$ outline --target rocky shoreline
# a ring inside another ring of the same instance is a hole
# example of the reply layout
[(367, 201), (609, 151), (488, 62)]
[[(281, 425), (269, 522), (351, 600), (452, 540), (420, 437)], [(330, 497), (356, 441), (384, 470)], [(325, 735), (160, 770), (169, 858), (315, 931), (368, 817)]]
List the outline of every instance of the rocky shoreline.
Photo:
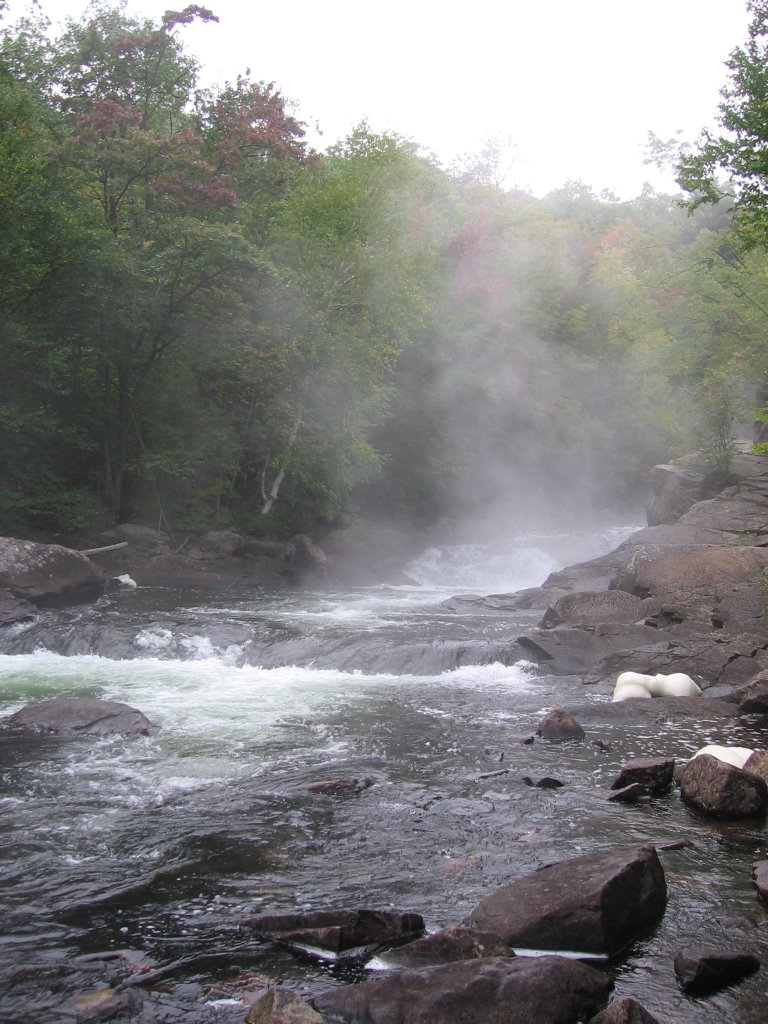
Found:
[(457, 611), (474, 607), (501, 615), (517, 609), (542, 610), (540, 626), (516, 638), (527, 656), (549, 674), (580, 674), (586, 683), (603, 682), (628, 669), (647, 674), (681, 672), (691, 675), (702, 688), (722, 696), (768, 667), (768, 457), (743, 452), (734, 456), (728, 486), (715, 496), (695, 500), (707, 488), (704, 468), (686, 460), (654, 470), (655, 497), (648, 509), (649, 526), (639, 531), (608, 555), (555, 572), (541, 586), (509, 595), (456, 596), (445, 607)]

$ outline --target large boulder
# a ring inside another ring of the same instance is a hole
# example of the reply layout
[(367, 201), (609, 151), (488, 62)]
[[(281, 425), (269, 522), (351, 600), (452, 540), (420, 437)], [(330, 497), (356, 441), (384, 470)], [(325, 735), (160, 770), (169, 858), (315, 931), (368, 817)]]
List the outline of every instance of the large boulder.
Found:
[(0, 590), (8, 590), (15, 598), (31, 602), (39, 606), (57, 606), (94, 600), (103, 592), (106, 580), (103, 572), (81, 553), (59, 545), (38, 543), (6, 537), (0, 539)]
[(108, 736), (112, 735), (135, 736), (148, 736), (158, 728), (150, 722), (143, 713), (123, 703), (92, 698), (55, 698), (30, 704), (2, 720), (2, 726), (37, 733), (50, 733), (68, 736)]
[(329, 991), (312, 1000), (315, 1008), (333, 1020), (361, 1024), (466, 1024), (477, 1021), (483, 1024), (575, 1024), (593, 1014), (607, 999), (613, 982), (601, 972), (577, 961), (555, 956), (532, 958), (484, 958), (388, 974), (378, 979)]
[(654, 848), (645, 845), (607, 849), (560, 862), (517, 880), (487, 896), (469, 915), (464, 923), (470, 927), (498, 933), (511, 947), (560, 951), (564, 950), (612, 956), (660, 923), (666, 906), (666, 882), (661, 864)]
[(727, 763), (709, 754), (699, 754), (678, 770), (678, 779), (683, 799), (696, 809), (710, 816), (721, 818), (739, 818), (763, 815), (768, 804), (768, 788), (765, 781), (757, 775)]
[(650, 481), (653, 492), (653, 497), (646, 508), (648, 526), (674, 523), (697, 502), (706, 496), (707, 467), (704, 458), (690, 456), (668, 464), (653, 466), (650, 475)]

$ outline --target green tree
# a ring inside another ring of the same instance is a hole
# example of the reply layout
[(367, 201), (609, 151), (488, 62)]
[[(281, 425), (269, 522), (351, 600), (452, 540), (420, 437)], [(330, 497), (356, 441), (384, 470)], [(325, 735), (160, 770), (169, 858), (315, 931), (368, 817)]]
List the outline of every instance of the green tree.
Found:
[(768, 241), (768, 90), (768, 3), (764, 0), (748, 0), (747, 9), (751, 16), (746, 44), (732, 52), (726, 63), (730, 80), (722, 90), (718, 118), (722, 134), (703, 131), (695, 151), (683, 154), (678, 164), (678, 182), (684, 190), (692, 194), (692, 207), (705, 203), (719, 203), (724, 199), (730, 200), (735, 213), (740, 242), (745, 245), (765, 245)]

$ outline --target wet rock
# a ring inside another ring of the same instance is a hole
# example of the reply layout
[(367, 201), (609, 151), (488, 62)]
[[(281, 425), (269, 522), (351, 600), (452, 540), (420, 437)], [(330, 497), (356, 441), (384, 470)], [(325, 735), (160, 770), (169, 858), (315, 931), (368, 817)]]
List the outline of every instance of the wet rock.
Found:
[(612, 983), (604, 974), (584, 964), (561, 957), (545, 956), (534, 958), (484, 958), (387, 974), (379, 979), (329, 991), (313, 1000), (315, 1008), (335, 1020), (359, 1024), (464, 1024), (469, 1021), (481, 1021), (485, 1024), (571, 1024), (594, 1013), (607, 999)]
[(243, 972), (234, 975), (222, 978), (205, 985), (203, 989), (203, 996), (206, 1003), (222, 1000), (234, 1000), (249, 1006), (274, 985), (274, 980), (267, 975), (254, 972)]
[(568, 592), (555, 588), (534, 587), (525, 589), (511, 594), (480, 595), (470, 594), (457, 595), (441, 602), (440, 607), (444, 610), (461, 614), (472, 614), (476, 613), (506, 615), (510, 612), (519, 610), (544, 609), (556, 598)]
[(757, 776), (727, 763), (709, 754), (703, 754), (695, 757), (679, 769), (677, 775), (683, 799), (701, 812), (718, 818), (740, 818), (764, 814), (768, 800), (768, 788), (763, 780)]
[(374, 780), (369, 778), (359, 779), (354, 778), (350, 779), (340, 779), (316, 782), (307, 786), (307, 789), (312, 792), (329, 795), (359, 794), (374, 785)]
[(653, 847), (634, 846), (608, 849), (557, 863), (517, 880), (489, 895), (470, 913), (464, 923), (469, 927), (497, 932), (511, 947), (554, 950), (565, 950), (607, 955), (618, 953), (638, 937), (657, 925), (666, 908), (666, 884), (663, 869)]
[(561, 788), (565, 786), (565, 783), (555, 778), (547, 776), (540, 779), (534, 782), (530, 777), (526, 776), (521, 779), (526, 785), (538, 788), (552, 790)]
[(293, 947), (311, 950), (335, 956), (353, 950), (400, 944), (421, 936), (425, 932), (422, 915), (394, 910), (361, 909), (352, 910), (329, 910), (280, 915), (261, 915), (248, 919), (247, 923), (257, 934)]
[(636, 802), (640, 799), (650, 796), (649, 792), (642, 784), (635, 782), (614, 790), (608, 795), (607, 799), (609, 802), (632, 803)]
[[(653, 653), (663, 653), (669, 650), (669, 640), (656, 629), (641, 625), (628, 625), (621, 623), (606, 624), (588, 629), (573, 627), (560, 627), (544, 630), (533, 630), (516, 638), (525, 656), (539, 664), (548, 674), (565, 675), (588, 673), (603, 665), (610, 656), (614, 655), (622, 667), (637, 660), (634, 652), (648, 647)], [(612, 669), (600, 671), (599, 678), (604, 678), (613, 673)], [(642, 665), (637, 665), (639, 671), (647, 671)]]
[(324, 1018), (293, 991), (277, 984), (260, 996), (252, 1003), (245, 1018), (246, 1024), (323, 1024)]
[(29, 601), (15, 597), (8, 589), (0, 590), (0, 627), (11, 625), (15, 623), (33, 619), (37, 613), (36, 607)]
[(68, 1008), (74, 1013), (77, 1024), (97, 1024), (97, 1022), (113, 1020), (117, 1017), (125, 1015), (130, 1018), (139, 1008), (140, 1000), (136, 993), (129, 991), (118, 991), (110, 986), (92, 991), (81, 993), (70, 1000)]
[(539, 723), (535, 732), (544, 739), (555, 742), (560, 742), (572, 740), (583, 740), (585, 735), (583, 728), (573, 716), (565, 710), (559, 708), (549, 712)]
[(690, 840), (684, 839), (661, 844), (657, 848), (659, 851), (675, 851), (687, 848), (693, 847), (694, 843)]
[(587, 1024), (659, 1024), (659, 1021), (638, 1002), (630, 997), (624, 997), (613, 1002), (590, 1020)]
[(632, 784), (639, 783), (650, 793), (656, 795), (665, 792), (673, 782), (675, 763), (674, 759), (668, 758), (636, 758), (629, 761), (625, 764), (612, 784), (611, 789), (620, 790)]
[(376, 959), (389, 968), (415, 968), (484, 957), (495, 957), (514, 956), (513, 952), (497, 934), (460, 927), (450, 927), (395, 949), (382, 952)]
[(152, 724), (143, 713), (125, 703), (89, 698), (55, 698), (30, 704), (2, 720), (2, 727), (27, 730), (38, 733), (52, 733), (68, 736), (107, 736), (111, 735), (146, 736), (157, 731), (158, 727)]
[(540, 623), (540, 628), (546, 628), (567, 623), (573, 625), (595, 625), (599, 623), (611, 622), (634, 623), (643, 616), (643, 600), (622, 590), (605, 590), (603, 591), (581, 591), (567, 594), (558, 598), (547, 609)]
[(702, 948), (679, 951), (674, 960), (674, 968), (679, 984), (688, 995), (707, 995), (727, 987), (755, 973), (760, 967), (760, 960), (752, 954), (722, 949)]
[(768, 900), (768, 860), (763, 860), (753, 864), (752, 873), (752, 879), (759, 896), (764, 900)]
[(768, 671), (763, 671), (734, 691), (733, 698), (738, 703), (740, 712), (745, 713), (751, 713), (768, 714)]
[(768, 751), (762, 750), (755, 750), (750, 755), (745, 762), (743, 766), (744, 770), (756, 775), (761, 778), (768, 784)]
[(28, 541), (4, 537), (0, 540), (0, 590), (9, 591), (15, 598), (42, 606), (56, 606), (79, 603), (94, 600), (103, 592), (105, 585), (105, 575), (84, 554), (55, 544), (40, 544)]

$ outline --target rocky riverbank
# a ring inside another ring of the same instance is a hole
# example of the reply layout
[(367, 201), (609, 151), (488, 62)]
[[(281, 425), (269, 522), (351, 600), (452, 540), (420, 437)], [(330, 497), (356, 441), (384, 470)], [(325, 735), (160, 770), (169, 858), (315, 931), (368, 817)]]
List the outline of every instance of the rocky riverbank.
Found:
[(539, 587), (508, 595), (455, 597), (445, 606), (456, 611), (481, 607), (501, 615), (516, 609), (542, 609), (540, 626), (516, 638), (527, 656), (548, 673), (581, 675), (588, 684), (608, 680), (628, 669), (648, 674), (683, 672), (693, 677), (703, 690), (717, 689), (720, 696), (768, 667), (768, 457), (740, 452), (734, 457), (727, 486), (716, 495), (697, 500), (708, 488), (706, 471), (689, 459), (654, 470), (655, 497), (648, 509), (650, 525), (605, 556), (555, 572)]

